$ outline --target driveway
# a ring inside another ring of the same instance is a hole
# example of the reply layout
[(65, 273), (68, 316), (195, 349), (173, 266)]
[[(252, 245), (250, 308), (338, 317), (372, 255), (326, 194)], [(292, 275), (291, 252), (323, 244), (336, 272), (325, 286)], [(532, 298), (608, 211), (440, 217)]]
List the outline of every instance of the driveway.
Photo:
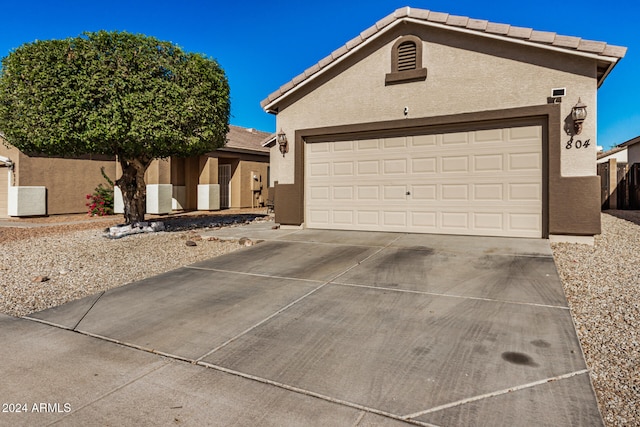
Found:
[(267, 240), (257, 245), (19, 319), (0, 316), (0, 339), (4, 344), (0, 356), (7, 366), (0, 389), (5, 402), (57, 402), (63, 411), (21, 414), (0, 413), (0, 422), (27, 425), (60, 421), (61, 425), (111, 424), (164, 425), (260, 425), (397, 426), (413, 424), (434, 426), (487, 425), (523, 426), (540, 425), (602, 425), (583, 356), (547, 240), (308, 230), (237, 229), (229, 231)]

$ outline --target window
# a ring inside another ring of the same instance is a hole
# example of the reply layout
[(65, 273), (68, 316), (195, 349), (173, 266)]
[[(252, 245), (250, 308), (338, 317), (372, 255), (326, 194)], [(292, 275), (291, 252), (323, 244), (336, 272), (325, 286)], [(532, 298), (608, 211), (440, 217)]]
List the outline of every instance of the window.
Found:
[(427, 69), (422, 66), (422, 40), (415, 36), (409, 35), (402, 37), (396, 41), (391, 50), (391, 72), (386, 75), (385, 80), (386, 85), (426, 80)]

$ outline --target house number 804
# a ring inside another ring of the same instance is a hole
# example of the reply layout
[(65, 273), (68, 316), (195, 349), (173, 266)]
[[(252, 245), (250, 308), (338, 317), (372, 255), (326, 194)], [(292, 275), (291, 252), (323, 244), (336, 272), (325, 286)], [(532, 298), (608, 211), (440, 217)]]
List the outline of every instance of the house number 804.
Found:
[(580, 140), (573, 141), (573, 138), (566, 143), (565, 149), (569, 149), (576, 148), (574, 149), (587, 148), (590, 144), (590, 139), (588, 139), (584, 142)]

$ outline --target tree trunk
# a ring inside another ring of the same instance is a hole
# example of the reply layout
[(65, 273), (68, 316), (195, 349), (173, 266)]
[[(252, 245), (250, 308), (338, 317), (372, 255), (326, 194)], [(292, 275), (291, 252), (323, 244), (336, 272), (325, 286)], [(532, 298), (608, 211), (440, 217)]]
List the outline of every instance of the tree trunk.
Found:
[(116, 182), (122, 193), (124, 208), (124, 216), (126, 224), (130, 224), (144, 221), (146, 209), (146, 184), (144, 178), (145, 173), (152, 159), (138, 159), (140, 158), (129, 159), (118, 157), (122, 168), (122, 175)]

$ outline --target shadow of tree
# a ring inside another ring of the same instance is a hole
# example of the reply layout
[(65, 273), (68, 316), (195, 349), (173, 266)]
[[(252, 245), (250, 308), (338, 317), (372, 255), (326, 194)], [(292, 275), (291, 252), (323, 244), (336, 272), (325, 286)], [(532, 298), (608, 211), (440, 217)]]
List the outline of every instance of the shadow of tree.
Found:
[(602, 213), (608, 214), (615, 217), (629, 221), (637, 225), (640, 225), (640, 210), (606, 210)]

